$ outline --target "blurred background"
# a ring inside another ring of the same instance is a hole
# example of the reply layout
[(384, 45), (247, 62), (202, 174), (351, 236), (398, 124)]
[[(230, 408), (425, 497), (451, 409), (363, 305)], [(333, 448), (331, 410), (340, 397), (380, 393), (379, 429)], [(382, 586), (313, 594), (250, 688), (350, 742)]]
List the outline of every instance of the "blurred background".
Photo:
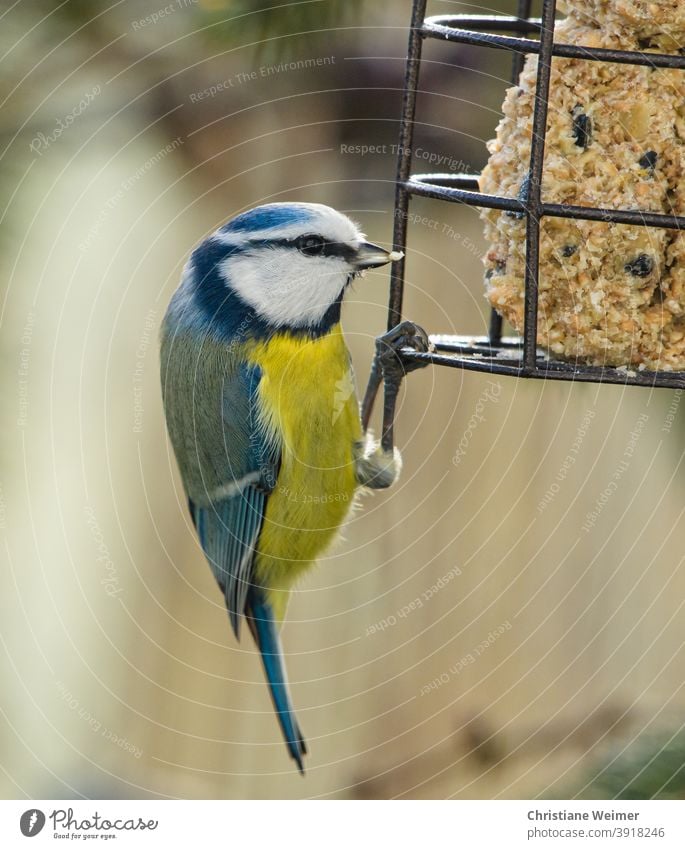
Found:
[[(683, 534), (683, 415), (679, 391), (530, 382), (435, 368), (411, 375), (403, 393), (396, 434), (404, 457), (404, 476), (395, 490), (364, 498), (337, 547), (295, 592), (283, 634), (295, 703), (311, 754), (302, 780), (285, 752), (251, 641), (234, 641), (222, 600), (192, 531), (161, 411), (157, 329), (192, 246), (234, 214), (259, 203), (280, 200), (323, 201), (352, 215), (374, 242), (390, 243), (394, 170), (410, 2), (307, 0), (271, 8), (254, 0), (71, 0), (0, 3), (2, 353), (0, 371), (3, 422), (0, 473), (0, 548), (2, 560), (0, 787), (7, 798), (298, 798), (459, 798), (685, 796), (685, 582)], [(505, 54), (431, 42), (425, 46), (413, 171), (478, 172), (499, 119), (510, 59)], [(409, 236), (406, 314), (432, 332), (485, 333), (488, 319), (480, 259), (485, 249), (476, 210), (414, 199)], [(358, 282), (345, 307), (344, 323), (360, 387), (365, 384), (375, 337), (385, 326), (388, 277), (384, 269)], [(433, 0), (430, 13), (516, 11), (513, 0), (479, 5)]]

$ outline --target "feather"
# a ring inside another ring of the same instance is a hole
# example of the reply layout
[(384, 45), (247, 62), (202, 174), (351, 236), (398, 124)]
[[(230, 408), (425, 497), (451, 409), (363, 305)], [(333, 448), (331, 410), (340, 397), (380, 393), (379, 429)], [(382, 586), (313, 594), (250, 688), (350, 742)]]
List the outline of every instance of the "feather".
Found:
[(198, 507), (190, 500), (190, 509), (202, 547), (215, 577), (223, 592), (232, 628), (238, 640), (240, 636), (240, 624), (253, 574), (254, 550), (263, 519), (266, 496), (265, 492), (249, 485), (236, 495), (206, 507)]
[(252, 586), (248, 594), (246, 614), (249, 627), (259, 649), (273, 704), (290, 754), (297, 764), (300, 774), (305, 775), (302, 759), (307, 752), (306, 744), (296, 718), (291, 702), (282, 650), (276, 622), (271, 605), (267, 602), (264, 592), (258, 586)]

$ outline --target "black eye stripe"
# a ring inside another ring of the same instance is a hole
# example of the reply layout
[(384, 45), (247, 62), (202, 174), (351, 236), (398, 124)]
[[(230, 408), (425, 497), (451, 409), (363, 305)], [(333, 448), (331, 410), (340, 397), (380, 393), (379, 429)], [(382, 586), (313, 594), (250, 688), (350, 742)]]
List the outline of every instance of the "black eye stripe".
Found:
[(357, 252), (347, 244), (345, 243), (325, 242), (322, 254), (325, 256), (339, 257), (351, 262)]
[[(349, 263), (353, 262), (358, 252), (346, 242), (334, 242), (324, 240), (323, 249), (315, 255), (343, 259)], [(299, 251), (298, 243), (297, 239), (268, 239), (266, 240), (254, 240), (250, 242), (251, 245), (262, 247), (284, 247)]]

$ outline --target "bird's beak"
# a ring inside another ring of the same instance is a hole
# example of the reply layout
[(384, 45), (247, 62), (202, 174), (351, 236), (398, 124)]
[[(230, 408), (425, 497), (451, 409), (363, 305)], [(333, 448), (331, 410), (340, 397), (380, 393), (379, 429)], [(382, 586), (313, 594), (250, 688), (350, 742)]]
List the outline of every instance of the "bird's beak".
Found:
[(399, 260), (403, 257), (403, 253), (396, 251), (389, 251), (373, 243), (363, 242), (358, 247), (356, 256), (353, 262), (357, 269), (361, 271), (365, 269), (379, 267), (391, 262)]

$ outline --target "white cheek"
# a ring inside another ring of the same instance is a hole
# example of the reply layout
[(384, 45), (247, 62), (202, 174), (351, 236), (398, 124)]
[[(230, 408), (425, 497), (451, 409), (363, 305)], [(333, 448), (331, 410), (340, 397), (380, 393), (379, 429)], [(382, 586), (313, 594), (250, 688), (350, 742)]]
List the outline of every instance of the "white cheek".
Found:
[(307, 257), (289, 248), (277, 248), (257, 257), (242, 255), (225, 260), (221, 269), (224, 276), (242, 299), (273, 325), (312, 326), (319, 322), (344, 288), (350, 269), (343, 259)]

